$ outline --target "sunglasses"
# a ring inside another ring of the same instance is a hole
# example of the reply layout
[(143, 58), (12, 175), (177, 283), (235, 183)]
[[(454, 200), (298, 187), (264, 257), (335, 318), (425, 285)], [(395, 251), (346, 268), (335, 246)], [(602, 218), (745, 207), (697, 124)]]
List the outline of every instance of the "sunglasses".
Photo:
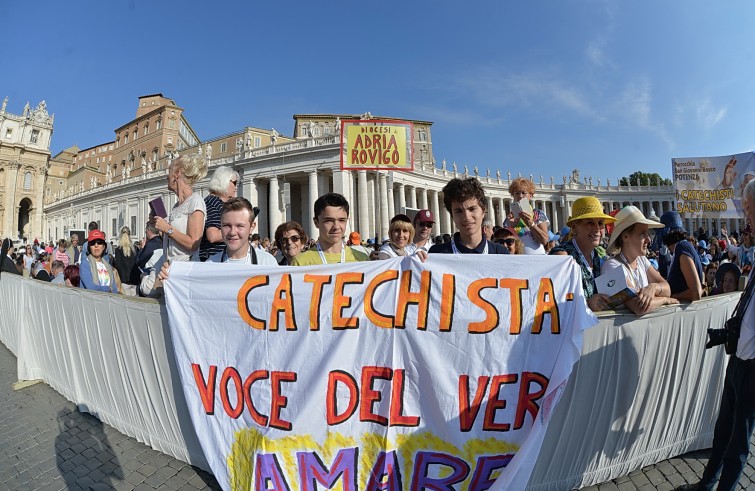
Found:
[(516, 243), (516, 239), (510, 238), (506, 239), (499, 239), (495, 240), (495, 243), (503, 245), (513, 245)]
[(434, 224), (433, 222), (423, 222), (419, 223), (419, 226), (422, 227), (428, 228), (432, 228)]
[(237, 186), (238, 180), (232, 180), (229, 182), (235, 186)]
[(300, 240), (300, 236), (296, 235), (294, 235), (290, 237), (284, 237), (279, 240), (279, 244), (283, 245), (289, 242), (294, 243), (298, 243)]
[(92, 247), (93, 246), (100, 245), (105, 246), (106, 244), (106, 242), (105, 241), (98, 240), (91, 242)]

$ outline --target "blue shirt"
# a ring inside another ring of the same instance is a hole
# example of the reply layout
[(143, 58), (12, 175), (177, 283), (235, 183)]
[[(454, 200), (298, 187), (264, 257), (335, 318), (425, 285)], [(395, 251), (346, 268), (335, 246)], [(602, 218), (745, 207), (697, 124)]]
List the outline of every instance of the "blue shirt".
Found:
[[(487, 243), (488, 249), (488, 254), (509, 254), (509, 251), (503, 245), (491, 242), (484, 239), (473, 249), (470, 249), (461, 244), (459, 240), (459, 234), (458, 232), (454, 234), (453, 239), (460, 254), (482, 254), (485, 248), (485, 244)], [(451, 241), (450, 243), (436, 244), (430, 248), (429, 253), (437, 253), (452, 254), (453, 252)]]
[(696, 270), (701, 283), (703, 278), (703, 270), (700, 258), (694, 247), (686, 240), (682, 240), (676, 244), (673, 257), (673, 262), (669, 271), (667, 280), (670, 286), (670, 290), (672, 295), (683, 292), (689, 288), (687, 284), (681, 269), (680, 260), (682, 256), (687, 256), (691, 257), (695, 265)]

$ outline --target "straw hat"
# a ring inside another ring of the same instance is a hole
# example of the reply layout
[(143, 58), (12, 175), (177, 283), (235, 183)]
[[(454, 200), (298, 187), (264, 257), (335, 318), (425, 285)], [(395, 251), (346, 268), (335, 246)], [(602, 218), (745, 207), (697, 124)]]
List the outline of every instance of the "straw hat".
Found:
[(663, 224), (654, 221), (646, 218), (638, 208), (630, 205), (625, 207), (618, 212), (616, 216), (616, 221), (608, 243), (607, 249), (611, 249), (618, 237), (620, 237), (623, 232), (634, 224), (643, 224), (648, 225), (649, 228), (664, 228)]
[(567, 225), (571, 226), (574, 221), (582, 219), (595, 218), (602, 219), (607, 223), (613, 223), (616, 219), (604, 213), (603, 208), (599, 200), (594, 197), (582, 197), (575, 201), (572, 206), (572, 214), (567, 221)]

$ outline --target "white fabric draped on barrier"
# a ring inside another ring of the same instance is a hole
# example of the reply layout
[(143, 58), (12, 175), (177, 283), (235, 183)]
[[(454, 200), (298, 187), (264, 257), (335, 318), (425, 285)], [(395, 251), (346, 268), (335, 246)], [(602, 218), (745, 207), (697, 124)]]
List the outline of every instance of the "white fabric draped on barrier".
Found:
[[(583, 352), (550, 423), (528, 490), (559, 490), (601, 482), (626, 474), (635, 469), (695, 449), (710, 446), (726, 360), (722, 346), (704, 352), (707, 327), (721, 327), (734, 308), (739, 294), (714, 297), (689, 305), (667, 308), (639, 318), (633, 315), (602, 315), (599, 324), (585, 332)], [(18, 356), (19, 379), (42, 379), (65, 397), (123, 433), (176, 458), (207, 469), (207, 465), (194, 432), (177, 375), (164, 305), (158, 303), (83, 290), (58, 287), (4, 273), (0, 279), (0, 341)]]

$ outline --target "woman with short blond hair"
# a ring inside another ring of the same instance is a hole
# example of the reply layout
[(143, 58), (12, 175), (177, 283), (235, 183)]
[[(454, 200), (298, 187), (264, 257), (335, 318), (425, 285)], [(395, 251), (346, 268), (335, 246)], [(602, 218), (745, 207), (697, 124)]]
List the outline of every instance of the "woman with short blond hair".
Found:
[(535, 185), (533, 181), (526, 178), (520, 177), (513, 180), (509, 187), (509, 192), (516, 203), (526, 200), (531, 204), (532, 212), (521, 211), (517, 217), (510, 213), (503, 226), (513, 228), (523, 244), (525, 254), (546, 254), (544, 245), (548, 242), (550, 222), (545, 212), (539, 209), (535, 209), (533, 200), (535, 192)]
[(392, 217), (389, 228), (389, 242), (383, 245), (379, 250), (378, 259), (389, 259), (395, 257), (412, 255), (405, 249), (410, 244), (414, 236), (415, 230), (411, 220), (407, 215), (401, 214)]

